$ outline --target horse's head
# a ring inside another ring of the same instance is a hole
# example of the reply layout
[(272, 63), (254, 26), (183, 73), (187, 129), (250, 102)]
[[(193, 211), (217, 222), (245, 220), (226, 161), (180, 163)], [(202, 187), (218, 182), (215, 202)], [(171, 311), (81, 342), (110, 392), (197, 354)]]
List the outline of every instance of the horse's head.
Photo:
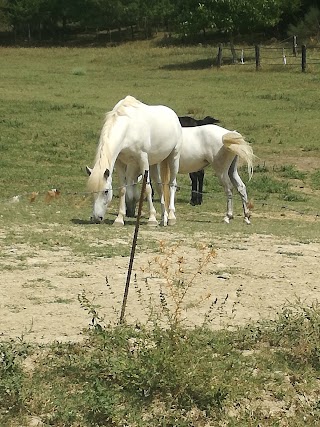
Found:
[[(93, 213), (90, 220), (96, 223), (100, 223), (103, 221), (107, 208), (111, 201), (113, 196), (112, 183), (112, 178), (108, 169), (106, 169), (103, 175), (103, 183), (99, 185), (98, 190), (93, 191), (93, 196), (94, 200), (93, 205)], [(90, 177), (89, 179), (93, 178), (92, 175), (92, 169), (87, 166), (86, 169), (87, 173)]]

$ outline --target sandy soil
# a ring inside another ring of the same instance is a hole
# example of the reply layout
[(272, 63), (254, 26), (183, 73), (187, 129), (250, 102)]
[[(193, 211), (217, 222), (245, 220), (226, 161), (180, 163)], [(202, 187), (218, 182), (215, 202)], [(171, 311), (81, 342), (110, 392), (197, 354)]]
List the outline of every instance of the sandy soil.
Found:
[[(272, 318), (284, 304), (297, 302), (310, 303), (320, 299), (320, 243), (301, 243), (264, 235), (253, 235), (244, 240), (241, 236), (216, 240), (213, 248), (199, 249), (192, 241), (180, 243), (169, 256), (171, 268), (168, 273), (188, 285), (188, 290), (182, 301), (181, 315), (189, 325), (201, 324), (208, 314), (213, 328), (229, 325), (240, 325), (263, 318)], [(4, 256), (0, 260), (2, 265), (0, 281), (0, 339), (24, 336), (25, 340), (43, 343), (55, 340), (64, 341), (73, 341), (82, 339), (82, 332), (90, 323), (92, 316), (80, 304), (77, 296), (85, 294), (106, 322), (115, 322), (119, 319), (129, 261), (127, 257), (91, 260), (76, 257), (66, 248), (51, 252), (41, 251), (31, 252), (27, 246), (3, 247)], [(138, 246), (134, 265), (126, 310), (126, 321), (145, 321), (151, 313), (159, 308), (160, 288), (173, 313), (179, 304), (173, 301), (171, 292), (174, 288), (166, 281), (168, 261), (165, 254), (139, 253)], [(198, 267), (208, 252), (213, 251), (211, 260), (206, 266)], [(162, 232), (158, 239), (165, 237), (165, 245), (168, 249), (171, 235)], [(140, 231), (140, 238), (147, 238), (147, 231)], [(206, 244), (204, 236), (195, 236), (195, 241), (201, 240)]]

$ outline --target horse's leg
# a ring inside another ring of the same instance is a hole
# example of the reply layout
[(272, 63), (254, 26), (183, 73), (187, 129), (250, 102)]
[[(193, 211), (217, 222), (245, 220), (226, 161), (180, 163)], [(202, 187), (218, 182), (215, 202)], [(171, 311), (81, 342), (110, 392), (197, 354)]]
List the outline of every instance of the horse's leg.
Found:
[(233, 185), (237, 190), (241, 197), (244, 215), (244, 219), (247, 224), (250, 224), (250, 218), (251, 214), (249, 209), (248, 206), (248, 198), (245, 184), (243, 182), (240, 177), (238, 173), (237, 166), (238, 159), (237, 155), (231, 164), (231, 165), (228, 172), (229, 177)]
[(177, 182), (176, 179), (172, 180), (170, 178), (170, 197), (168, 219), (168, 225), (174, 225), (176, 224), (175, 207), (175, 195), (177, 186)]
[(125, 201), (126, 189), (126, 168), (125, 164), (124, 164), (118, 160), (117, 161), (116, 165), (119, 183), (119, 209), (118, 214), (114, 222), (115, 227), (116, 226), (123, 226), (124, 224), (124, 219), (126, 212), (126, 205)]
[(197, 205), (197, 172), (192, 172), (194, 173), (190, 173), (189, 176), (191, 180), (191, 195), (190, 204), (193, 206)]
[(198, 187), (197, 200), (197, 204), (200, 205), (202, 204), (203, 194), (203, 187), (204, 175), (204, 171), (203, 169), (197, 172)]
[(178, 154), (175, 149), (170, 155), (168, 159), (169, 160), (170, 176), (169, 185), (170, 193), (169, 204), (168, 221), (168, 225), (173, 225), (176, 223), (175, 208), (175, 196), (177, 185), (176, 177), (178, 173), (179, 167), (179, 154)]
[(150, 167), (150, 171), (152, 182), (155, 183), (157, 193), (158, 193), (160, 201), (161, 209), (161, 225), (166, 226), (168, 225), (168, 213), (166, 209), (166, 206), (164, 192), (164, 185), (163, 185), (161, 176), (160, 171), (160, 166), (161, 165), (157, 164)]
[(227, 199), (227, 211), (224, 218), (224, 221), (229, 224), (231, 219), (233, 219), (233, 189), (232, 184), (227, 173), (226, 172), (219, 175), (218, 175), (220, 182), (224, 189)]
[[(158, 222), (156, 218), (156, 210), (153, 203), (153, 191), (152, 187), (150, 183), (150, 170), (148, 176), (148, 177), (146, 185), (146, 196), (149, 207), (149, 214), (148, 225), (151, 226), (158, 226)], [(153, 182), (154, 184), (154, 180), (152, 177)]]
[(130, 165), (126, 168), (126, 192), (125, 196), (126, 208), (126, 215), (129, 217), (135, 217), (136, 210), (136, 206), (140, 196), (138, 188), (138, 183), (139, 169)]
[(142, 154), (140, 160), (140, 169), (142, 174), (144, 174), (146, 170), (148, 173), (146, 185), (146, 197), (149, 207), (149, 214), (148, 225), (152, 226), (156, 226), (159, 224), (158, 223), (156, 219), (156, 212), (155, 208), (153, 204), (152, 195), (152, 188), (150, 182), (150, 169), (148, 161), (148, 157), (147, 154)]

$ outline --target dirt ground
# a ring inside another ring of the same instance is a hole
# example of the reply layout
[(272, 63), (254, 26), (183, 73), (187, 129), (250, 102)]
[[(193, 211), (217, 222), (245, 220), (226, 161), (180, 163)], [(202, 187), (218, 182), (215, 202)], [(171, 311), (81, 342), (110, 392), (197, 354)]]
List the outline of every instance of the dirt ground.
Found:
[[(190, 241), (178, 245), (169, 257), (178, 279), (187, 284), (188, 291), (183, 298), (181, 315), (189, 325), (201, 324), (207, 314), (213, 328), (238, 325), (264, 318), (272, 318), (280, 308), (286, 304), (298, 302), (311, 303), (320, 299), (320, 243), (301, 243), (266, 235), (252, 235), (244, 240), (242, 236), (217, 239), (212, 249), (214, 256), (208, 264), (199, 268), (207, 250), (201, 250)], [(121, 257), (91, 260), (76, 257), (66, 249), (51, 252), (45, 251), (31, 251), (26, 245), (4, 248), (5, 257), (0, 262), (7, 267), (1, 270), (0, 283), (0, 340), (24, 336), (25, 340), (43, 343), (54, 341), (81, 341), (83, 328), (89, 326), (92, 316), (79, 304), (78, 295), (84, 295), (96, 307), (100, 316), (104, 317), (104, 322), (116, 322), (119, 318), (129, 262), (128, 257)], [(172, 312), (178, 304), (172, 302), (172, 286), (168, 286), (165, 279), (166, 262), (160, 254), (140, 253), (137, 247), (126, 310), (126, 321), (145, 321), (152, 311), (159, 307), (160, 289)], [(147, 231), (140, 231), (140, 238), (147, 237)], [(195, 241), (204, 240), (203, 236), (195, 236)], [(166, 234), (162, 232), (159, 236), (162, 240)]]

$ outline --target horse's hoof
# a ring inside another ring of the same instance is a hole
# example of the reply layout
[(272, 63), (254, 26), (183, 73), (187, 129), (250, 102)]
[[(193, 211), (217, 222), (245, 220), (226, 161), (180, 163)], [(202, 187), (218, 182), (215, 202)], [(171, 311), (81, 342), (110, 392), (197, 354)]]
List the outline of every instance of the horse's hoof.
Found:
[(250, 219), (247, 217), (245, 217), (244, 220), (247, 225), (251, 225)]
[(120, 221), (115, 220), (113, 224), (113, 226), (118, 227), (123, 227), (124, 225), (124, 223)]
[(230, 222), (230, 218), (227, 216), (224, 217), (224, 222), (227, 224), (231, 223)]
[(149, 220), (147, 224), (148, 226), (153, 227), (157, 227), (159, 225), (157, 220)]
[(176, 219), (169, 219), (168, 222), (168, 226), (172, 226), (176, 224)]

